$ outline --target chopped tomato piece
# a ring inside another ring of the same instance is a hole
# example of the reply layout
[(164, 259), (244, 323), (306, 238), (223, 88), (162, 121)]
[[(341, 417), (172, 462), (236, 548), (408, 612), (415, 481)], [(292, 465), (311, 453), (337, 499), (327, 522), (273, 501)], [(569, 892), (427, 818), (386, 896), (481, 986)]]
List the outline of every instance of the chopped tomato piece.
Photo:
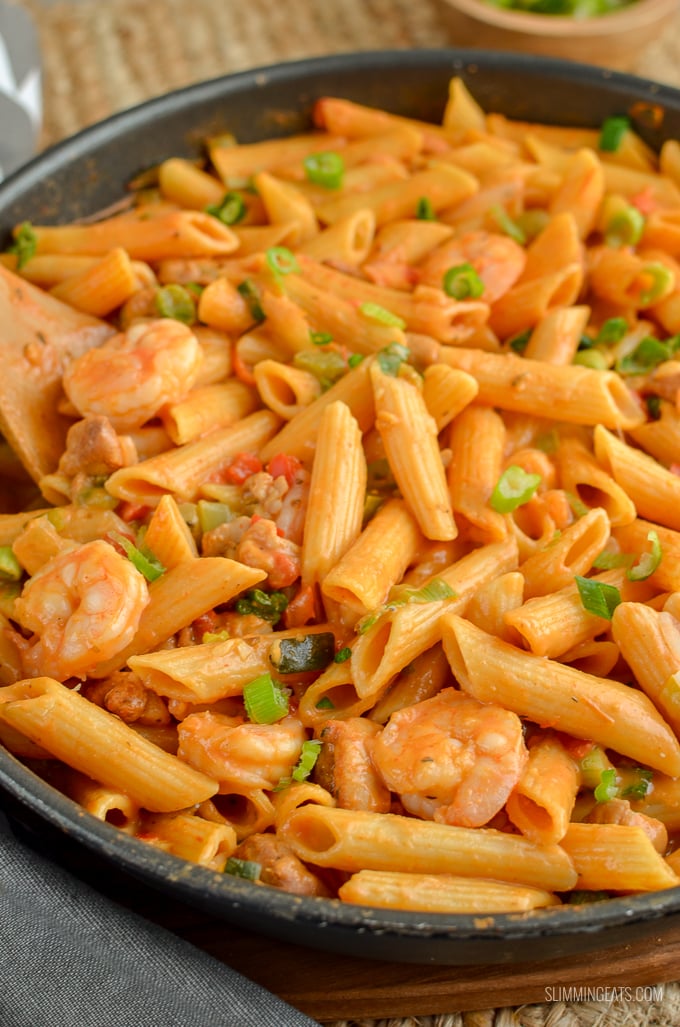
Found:
[(282, 453), (274, 456), (267, 465), (267, 469), (270, 475), (274, 478), (282, 476), (285, 478), (289, 486), (292, 486), (298, 473), (302, 467), (301, 462), (294, 456)]
[(652, 213), (658, 208), (658, 204), (654, 196), (653, 189), (648, 185), (631, 197), (631, 204), (646, 216)]
[(262, 470), (262, 464), (258, 457), (251, 453), (245, 452), (237, 455), (227, 468), (220, 472), (220, 479), (226, 483), (239, 485), (244, 483), (250, 476)]
[(128, 522), (140, 520), (144, 520), (151, 508), (144, 504), (123, 500), (119, 505), (116, 512), (124, 521)]
[(286, 628), (293, 628), (301, 626), (315, 619), (316, 613), (316, 598), (315, 591), (313, 586), (305, 586), (300, 588), (296, 595), (289, 603), (283, 615), (283, 622)]

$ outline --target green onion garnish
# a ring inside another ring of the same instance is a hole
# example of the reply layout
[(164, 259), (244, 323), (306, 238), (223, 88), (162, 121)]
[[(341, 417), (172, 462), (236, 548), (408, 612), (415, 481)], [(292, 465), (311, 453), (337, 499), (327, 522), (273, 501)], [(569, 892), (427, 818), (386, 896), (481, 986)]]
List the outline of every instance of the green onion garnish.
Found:
[(535, 493), (542, 480), (540, 475), (528, 473), (521, 467), (517, 465), (511, 465), (503, 473), (499, 479), (491, 495), (489, 502), (492, 509), (500, 513), (508, 513), (527, 503)]
[(626, 576), (632, 581), (638, 581), (645, 580), (651, 576), (657, 569), (662, 559), (662, 549), (658, 535), (655, 530), (650, 530), (647, 535), (647, 540), (651, 542), (651, 552), (642, 553), (638, 560), (627, 572)]
[(237, 285), (237, 290), (247, 303), (250, 312), (254, 320), (259, 323), (263, 322), (266, 316), (262, 307), (261, 302), (260, 295), (256, 285), (251, 279), (246, 279)]
[(247, 207), (242, 197), (238, 192), (228, 191), (221, 200), (219, 204), (206, 206), (205, 211), (222, 222), (227, 225), (233, 225), (239, 223), (245, 216), (247, 212)]
[(316, 704), (316, 709), (322, 710), (327, 709), (335, 709), (334, 704), (328, 696), (323, 696)]
[(399, 343), (393, 343), (378, 352), (377, 359), (379, 365), (383, 373), (394, 377), (398, 376), (401, 365), (409, 359), (410, 352), (407, 348)]
[(619, 553), (604, 549), (593, 561), (592, 567), (599, 570), (605, 570), (623, 567), (630, 567), (634, 559), (633, 555), (626, 553)]
[(607, 802), (617, 797), (618, 793), (617, 777), (616, 770), (614, 768), (602, 770), (599, 784), (594, 790), (594, 796), (597, 802)]
[(620, 591), (614, 586), (581, 576), (576, 575), (575, 580), (584, 610), (610, 621), (614, 611), (621, 601)]
[(467, 262), (450, 268), (445, 272), (442, 282), (442, 288), (447, 295), (458, 300), (463, 300), (469, 298), (479, 298), (484, 292), (484, 284), (474, 267)]
[(279, 791), (288, 786), (294, 781), (300, 782), (306, 780), (313, 769), (316, 763), (323, 742), (319, 739), (313, 739), (302, 742), (301, 753), (298, 762), (292, 771), (291, 775), (280, 779), (273, 791)]
[(22, 578), (23, 571), (22, 567), (13, 551), (11, 546), (4, 545), (0, 547), (0, 578), (4, 581), (18, 581)]
[(646, 797), (652, 787), (653, 777), (653, 770), (639, 768), (635, 770), (635, 779), (620, 790), (620, 797), (639, 799)]
[(314, 346), (321, 346), (328, 345), (334, 341), (333, 337), (330, 333), (318, 331), (310, 331), (310, 340)]
[(491, 207), (489, 212), (492, 216), (502, 231), (520, 245), (524, 245), (527, 240), (525, 232), (522, 229), (508, 214), (504, 207), (500, 204), (496, 204)]
[(611, 247), (634, 246), (641, 240), (645, 225), (645, 216), (635, 207), (631, 205), (615, 214), (606, 225), (604, 236), (605, 244)]
[(320, 348), (313, 350), (300, 350), (294, 355), (293, 365), (310, 373), (318, 379), (322, 387), (326, 389), (345, 375), (348, 369), (348, 365), (340, 352)]
[(307, 156), (303, 162), (305, 173), (309, 181), (329, 189), (340, 189), (343, 182), (345, 167), (343, 159), (339, 154), (332, 151), (324, 151)]
[(527, 329), (522, 332), (514, 336), (508, 341), (508, 345), (511, 350), (516, 353), (519, 354), (523, 353), (526, 349), (531, 337), (531, 329)]
[(590, 509), (576, 494), (566, 491), (565, 496), (572, 512), (577, 518), (587, 515), (590, 511)]
[(436, 213), (431, 201), (428, 197), (424, 196), (418, 199), (416, 207), (416, 219), (423, 220), (432, 221), (436, 220)]
[(124, 550), (125, 554), (136, 569), (150, 582), (156, 580), (165, 572), (165, 568), (148, 549), (144, 550), (137, 547), (127, 538), (118, 532), (110, 532), (109, 537)]
[(670, 342), (665, 342), (648, 335), (640, 341), (633, 351), (623, 357), (617, 362), (616, 370), (623, 375), (634, 375), (645, 374), (660, 364), (670, 359), (674, 351)]
[(364, 354), (354, 353), (349, 355), (348, 360), (348, 367), (351, 369), (357, 367), (364, 359)]
[(593, 745), (592, 747), (580, 761), (579, 766), (582, 782), (585, 788), (594, 789), (600, 781), (602, 772), (610, 766), (610, 762), (604, 750), (599, 745)]
[(269, 593), (259, 589), (252, 589), (247, 591), (245, 597), (237, 600), (235, 606), (236, 611), (242, 615), (254, 615), (274, 624), (278, 621), (288, 605), (288, 600), (285, 594), (277, 591)]
[(243, 686), (243, 697), (246, 713), (250, 721), (259, 724), (272, 724), (284, 718), (289, 713), (288, 690), (273, 681), (270, 673), (264, 673)]
[(371, 302), (364, 302), (359, 307), (359, 311), (368, 319), (384, 325), (401, 329), (406, 328), (406, 322), (400, 317), (378, 304)]
[(603, 322), (598, 332), (593, 344), (607, 344), (616, 343), (622, 340), (628, 330), (628, 324), (625, 318), (621, 317), (612, 317)]
[(674, 279), (673, 272), (664, 265), (660, 263), (653, 262), (644, 266), (643, 272), (652, 277), (652, 283), (649, 288), (643, 291), (640, 295), (640, 303), (644, 306), (651, 305), (666, 294)]
[(356, 629), (359, 634), (363, 634), (367, 631), (385, 614), (407, 604), (434, 602), (457, 597), (455, 593), (444, 579), (434, 578), (423, 586), (417, 589), (410, 586), (396, 586), (390, 590), (388, 601), (372, 613), (361, 619), (358, 623)]
[(600, 151), (607, 152), (616, 152), (619, 148), (626, 134), (630, 127), (630, 120), (625, 116), (613, 116), (606, 119), (602, 124), (599, 138), (598, 147)]
[(14, 241), (9, 247), (7, 252), (16, 255), (17, 259), (16, 269), (19, 270), (24, 267), (27, 262), (34, 257), (37, 249), (37, 237), (32, 225), (29, 221), (24, 221), (14, 233)]
[(255, 861), (243, 860), (236, 857), (229, 857), (226, 863), (224, 872), (230, 875), (253, 881), (257, 881), (261, 873), (261, 864)]
[(606, 370), (608, 366), (607, 357), (598, 349), (593, 348), (579, 350), (573, 355), (572, 364), (587, 367), (596, 370)]
[(186, 325), (193, 325), (196, 320), (196, 307), (193, 297), (185, 287), (179, 284), (171, 284), (157, 288), (154, 299), (154, 305), (160, 317), (174, 319)]
[(288, 248), (281, 246), (269, 247), (266, 253), (266, 260), (271, 270), (278, 275), (284, 275), (300, 272), (300, 266), (294, 255)]
[(336, 653), (334, 657), (334, 662), (339, 664), (347, 661), (351, 656), (352, 651), (349, 646), (345, 646)]

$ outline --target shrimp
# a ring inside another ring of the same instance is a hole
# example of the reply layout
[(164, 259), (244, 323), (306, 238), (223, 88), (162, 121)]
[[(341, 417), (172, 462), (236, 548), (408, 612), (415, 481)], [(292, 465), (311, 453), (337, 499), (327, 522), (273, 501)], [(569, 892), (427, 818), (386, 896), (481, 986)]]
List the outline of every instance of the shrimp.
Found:
[(130, 561), (103, 540), (95, 540), (56, 555), (27, 581), (20, 596), (15, 600), (15, 616), (19, 623), (36, 636), (28, 643), (22, 657), (25, 674), (32, 676), (48, 675), (63, 681), (70, 677), (84, 678), (96, 665), (115, 656), (129, 644), (136, 632), (143, 612), (149, 601), (147, 581)]
[(385, 728), (372, 744), (372, 758), (386, 785), (398, 793), (405, 810), (423, 818), (458, 826), (477, 827), (485, 825), (501, 810), (518, 781), (528, 756), (519, 716), (494, 704), (485, 704), (449, 686), (431, 698), (393, 713)]
[(481, 230), (467, 233), (462, 236), (448, 240), (435, 249), (417, 268), (419, 283), (441, 287), (443, 277), (451, 267), (470, 263), (485, 286), (482, 298), (485, 302), (492, 303), (506, 293), (515, 283), (523, 272), (526, 261), (525, 249), (508, 236)]
[(376, 771), (368, 752), (371, 741), (380, 730), (378, 725), (360, 716), (339, 720), (329, 720), (321, 731), (321, 739), (324, 743), (315, 767), (315, 779), (334, 795), (340, 808), (364, 810), (386, 814), (390, 809), (390, 796), (389, 791)]
[(246, 723), (240, 718), (207, 711), (188, 715), (180, 724), (178, 730), (179, 741), (178, 756), (197, 769), (220, 781), (220, 791), (224, 791), (237, 782), (240, 788), (273, 789), (282, 778), (290, 775), (299, 757), (306, 734), (302, 724), (295, 718), (288, 716), (273, 724)]
[(117, 431), (128, 431), (138, 428), (157, 414), (162, 407), (183, 397), (196, 382), (203, 358), (201, 347), (194, 333), (185, 325), (173, 319), (165, 318), (135, 323), (125, 331), (118, 333), (100, 346), (89, 350), (70, 364), (63, 375), (63, 387), (69, 399), (81, 415), (96, 414), (106, 416)]

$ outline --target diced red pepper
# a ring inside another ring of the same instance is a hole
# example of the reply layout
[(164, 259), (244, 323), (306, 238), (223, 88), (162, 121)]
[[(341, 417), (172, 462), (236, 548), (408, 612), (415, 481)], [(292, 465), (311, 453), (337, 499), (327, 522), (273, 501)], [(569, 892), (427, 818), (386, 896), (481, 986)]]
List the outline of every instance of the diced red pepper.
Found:
[(118, 506), (116, 511), (119, 516), (126, 522), (136, 521), (145, 519), (151, 509), (149, 506), (139, 503), (123, 500)]
[(281, 453), (275, 455), (269, 462), (267, 469), (268, 473), (274, 478), (283, 476), (286, 480), (290, 488), (293, 484), (296, 477), (302, 467), (301, 462), (295, 457), (289, 454)]
[(220, 480), (228, 484), (242, 485), (251, 475), (262, 471), (262, 463), (256, 455), (248, 452), (238, 453), (232, 461), (224, 471), (220, 472)]

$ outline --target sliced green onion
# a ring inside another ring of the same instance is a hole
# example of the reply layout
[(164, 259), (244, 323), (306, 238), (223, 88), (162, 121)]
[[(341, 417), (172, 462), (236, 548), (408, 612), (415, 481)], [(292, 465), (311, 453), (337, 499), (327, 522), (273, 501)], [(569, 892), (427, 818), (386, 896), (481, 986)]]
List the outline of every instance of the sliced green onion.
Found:
[(252, 589), (247, 591), (245, 597), (237, 600), (235, 606), (236, 611), (242, 615), (254, 615), (264, 620), (274, 624), (278, 621), (288, 605), (288, 600), (285, 594), (277, 591), (269, 593), (259, 589)]
[(598, 349), (593, 348), (591, 349), (583, 349), (576, 352), (572, 360), (572, 365), (584, 366), (596, 370), (606, 370), (609, 366), (606, 356)]
[(28, 261), (34, 257), (37, 249), (37, 236), (30, 221), (24, 221), (14, 233), (14, 240), (6, 252), (16, 255), (17, 259), (16, 269), (19, 270), (23, 268)]
[(315, 708), (321, 710), (325, 710), (336, 709), (331, 699), (327, 696), (323, 696), (315, 705)]
[(154, 299), (154, 305), (160, 317), (173, 319), (187, 325), (193, 325), (196, 320), (196, 306), (193, 297), (185, 287), (179, 284), (171, 284), (157, 288)]
[(388, 601), (372, 613), (361, 619), (357, 625), (356, 629), (359, 634), (363, 634), (371, 628), (384, 614), (392, 611), (406, 604), (435, 602), (457, 597), (456, 594), (444, 579), (434, 578), (423, 586), (417, 589), (410, 586), (397, 586), (390, 590)]
[(526, 349), (531, 337), (531, 329), (527, 329), (522, 332), (514, 336), (508, 341), (508, 345), (511, 350), (516, 353), (519, 354), (523, 353)]
[(667, 293), (672, 284), (674, 279), (673, 272), (667, 267), (660, 263), (653, 262), (644, 266), (642, 270), (646, 274), (652, 277), (652, 282), (651, 286), (640, 294), (640, 301), (641, 305), (646, 306), (651, 305)]
[(565, 492), (565, 496), (572, 512), (577, 518), (587, 515), (590, 511), (590, 509), (576, 494), (569, 492)]
[(645, 580), (651, 576), (657, 569), (662, 559), (662, 547), (656, 530), (650, 530), (647, 535), (647, 539), (651, 544), (651, 552), (641, 554), (638, 560), (627, 572), (626, 576), (632, 581), (638, 581)]
[(599, 570), (606, 570), (624, 567), (630, 567), (634, 558), (631, 554), (618, 552), (614, 552), (610, 550), (604, 549), (593, 561), (592, 567)]
[(623, 357), (617, 362), (616, 370), (623, 375), (632, 375), (645, 374), (660, 364), (670, 359), (673, 352), (667, 343), (648, 335), (640, 341), (633, 351)]
[(251, 315), (256, 322), (261, 323), (267, 318), (262, 307), (260, 295), (256, 285), (251, 279), (246, 279), (237, 285), (237, 290), (247, 303)]
[(313, 739), (302, 742), (301, 753), (299, 759), (290, 776), (281, 778), (273, 791), (279, 791), (288, 786), (294, 781), (301, 782), (308, 778), (316, 763), (323, 742), (319, 739)]
[(364, 316), (370, 320), (380, 324), (401, 329), (406, 328), (406, 322), (400, 317), (378, 304), (371, 302), (365, 302), (360, 305), (359, 310)]
[(303, 162), (305, 173), (309, 181), (328, 189), (340, 189), (343, 183), (345, 168), (344, 161), (340, 154), (330, 151), (324, 151), (307, 156)]
[(333, 661), (335, 649), (335, 638), (332, 632), (318, 632), (279, 639), (273, 643), (269, 655), (270, 661), (279, 674), (295, 674), (325, 669)]
[(334, 657), (334, 662), (339, 664), (345, 662), (351, 658), (352, 651), (349, 646), (345, 646), (336, 653)]
[(630, 782), (620, 789), (620, 797), (625, 798), (642, 799), (649, 793), (652, 788), (653, 776), (653, 771), (648, 769), (636, 768), (634, 772), (634, 778)]
[(491, 207), (489, 212), (492, 216), (501, 230), (520, 245), (524, 245), (527, 240), (525, 232), (520, 227), (509, 215), (502, 205), (496, 204)]
[(270, 268), (275, 274), (284, 275), (292, 273), (299, 273), (301, 269), (295, 255), (288, 248), (281, 246), (277, 246), (268, 248), (265, 255), (267, 263)]
[(351, 369), (357, 367), (365, 358), (363, 354), (358, 353), (354, 353), (349, 355), (348, 360), (348, 367)]
[(628, 324), (625, 318), (621, 317), (612, 317), (603, 322), (598, 332), (593, 344), (607, 344), (616, 343), (622, 340), (628, 330)]
[(620, 591), (614, 586), (578, 575), (576, 575), (575, 580), (584, 610), (610, 621), (614, 611), (621, 601)]
[(273, 681), (270, 673), (264, 673), (243, 686), (243, 697), (246, 713), (251, 722), (262, 724), (273, 724), (284, 718), (289, 713), (288, 691)]
[(527, 242), (532, 240), (546, 228), (550, 220), (550, 216), (547, 210), (535, 208), (531, 208), (520, 213), (515, 220), (514, 224)]
[(245, 216), (248, 209), (242, 197), (238, 192), (228, 191), (218, 205), (210, 205), (205, 208), (206, 212), (216, 218), (223, 223), (227, 225), (233, 225), (239, 223)]
[(307, 371), (316, 377), (324, 389), (328, 388), (346, 374), (348, 367), (341, 353), (336, 351), (319, 348), (314, 350), (300, 350), (293, 357), (293, 366)]
[(394, 377), (398, 376), (402, 364), (406, 362), (410, 356), (410, 352), (407, 347), (395, 342), (386, 347), (378, 352), (377, 357), (378, 364), (383, 373)]
[(469, 262), (450, 267), (444, 274), (442, 282), (442, 288), (447, 295), (458, 300), (463, 300), (469, 297), (478, 299), (484, 292), (484, 284), (474, 267)]
[(587, 754), (580, 759), (579, 766), (581, 780), (584, 787), (588, 789), (594, 789), (600, 781), (602, 772), (611, 767), (611, 764), (603, 748), (594, 744)]
[(132, 564), (149, 582), (156, 580), (164, 573), (166, 569), (149, 550), (143, 550), (134, 545), (128, 538), (117, 532), (111, 532), (109, 537), (121, 547)]
[(617, 797), (618, 793), (617, 775), (616, 770), (612, 768), (603, 770), (600, 777), (600, 782), (594, 790), (594, 797), (598, 803), (609, 801)]
[(18, 581), (22, 578), (23, 571), (22, 567), (12, 549), (9, 545), (0, 546), (0, 578), (4, 581)]
[(255, 861), (243, 860), (236, 857), (228, 857), (225, 867), (224, 872), (230, 875), (253, 881), (257, 881), (261, 873), (261, 864)]
[(323, 346), (334, 342), (332, 334), (326, 332), (316, 331), (310, 331), (310, 340), (314, 346)]
[(424, 196), (418, 199), (416, 207), (416, 218), (419, 220), (423, 220), (432, 221), (436, 220), (436, 213), (431, 201), (428, 197)]
[(610, 218), (605, 228), (604, 238), (606, 245), (611, 247), (632, 246), (636, 245), (642, 237), (645, 225), (645, 217), (636, 207), (629, 205)]
[(616, 152), (619, 148), (624, 138), (630, 127), (630, 122), (627, 116), (613, 116), (605, 119), (601, 127), (598, 145), (599, 150), (603, 152)]
[(527, 503), (534, 495), (542, 479), (540, 475), (528, 473), (521, 467), (517, 465), (511, 465), (502, 474), (493, 490), (489, 501), (491, 508), (500, 513), (508, 513)]

